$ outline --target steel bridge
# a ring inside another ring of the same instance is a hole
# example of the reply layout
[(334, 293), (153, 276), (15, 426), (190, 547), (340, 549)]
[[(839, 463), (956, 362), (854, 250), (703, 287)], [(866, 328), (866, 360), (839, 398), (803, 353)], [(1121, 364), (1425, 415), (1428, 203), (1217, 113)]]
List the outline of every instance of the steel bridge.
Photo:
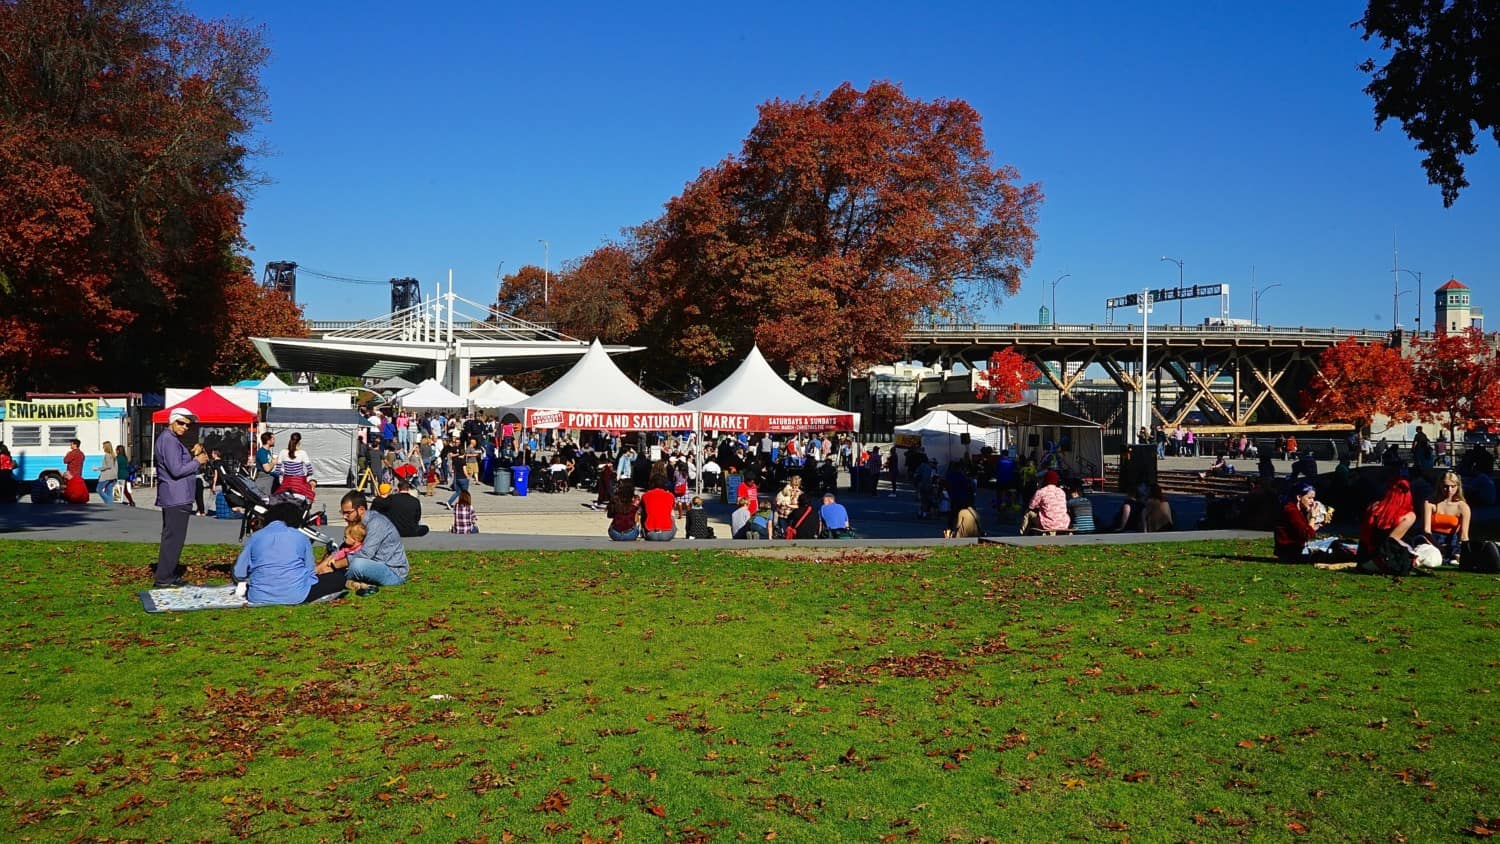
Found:
[[(995, 352), (1010, 346), (1036, 365), (1050, 384), (1058, 390), (1070, 412), (1088, 413), (1078, 394), (1089, 368), (1097, 364), (1125, 395), (1142, 392), (1154, 374), (1157, 381), (1157, 398), (1150, 402), (1151, 423), (1172, 426), (1185, 423), (1196, 410), (1209, 420), (1208, 424), (1192, 425), (1195, 431), (1319, 429), (1298, 411), (1298, 394), (1310, 384), (1322, 351), (1351, 337), (1361, 343), (1393, 343), (1400, 347), (1410, 339), (1399, 332), (1354, 329), (1253, 326), (1149, 325), (1146, 337), (1146, 367), (1142, 373), (1142, 327), (1138, 324), (1043, 325), (1013, 324), (929, 324), (916, 326), (904, 335), (911, 358), (927, 361), (960, 362), (972, 369)], [(1161, 406), (1160, 386), (1164, 378), (1175, 384), (1176, 399), (1169, 408)], [(1094, 419), (1110, 428), (1121, 424), (1118, 409), (1109, 419)]]

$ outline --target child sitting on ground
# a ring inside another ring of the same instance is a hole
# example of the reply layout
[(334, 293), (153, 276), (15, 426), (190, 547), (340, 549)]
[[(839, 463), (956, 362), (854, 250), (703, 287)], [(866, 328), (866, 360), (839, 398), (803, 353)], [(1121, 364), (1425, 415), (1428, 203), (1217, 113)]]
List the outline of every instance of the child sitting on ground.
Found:
[(708, 522), (708, 517), (701, 496), (694, 495), (691, 499), (689, 508), (686, 514), (686, 539), (711, 539), (715, 538), (713, 527)]
[(362, 524), (351, 524), (345, 527), (344, 542), (340, 547), (325, 558), (324, 563), (331, 563), (338, 560), (347, 560), (350, 555), (360, 550), (366, 535), (366, 527)]
[(460, 494), (453, 508), (453, 522), (450, 532), (457, 534), (475, 534), (479, 532), (472, 503), (472, 498), (468, 490), (464, 490)]

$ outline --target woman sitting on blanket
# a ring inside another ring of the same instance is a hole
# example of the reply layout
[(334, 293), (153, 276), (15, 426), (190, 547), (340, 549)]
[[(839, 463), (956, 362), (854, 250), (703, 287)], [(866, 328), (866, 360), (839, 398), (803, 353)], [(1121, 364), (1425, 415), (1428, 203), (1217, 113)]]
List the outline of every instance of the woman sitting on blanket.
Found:
[(312, 602), (345, 590), (345, 569), (334, 570), (327, 562), (315, 567), (309, 538), (295, 528), (302, 516), (302, 507), (293, 503), (272, 504), (266, 515), (266, 525), (248, 538), (232, 570), (236, 582), (246, 583), (245, 596), (251, 604), (296, 604)]
[(1332, 511), (1316, 500), (1316, 489), (1311, 483), (1303, 482), (1296, 486), (1293, 496), (1284, 506), (1279, 515), (1274, 531), (1274, 549), (1276, 559), (1283, 562), (1311, 562), (1316, 558), (1322, 558), (1330, 549), (1330, 543), (1317, 541), (1316, 533), (1330, 519)]

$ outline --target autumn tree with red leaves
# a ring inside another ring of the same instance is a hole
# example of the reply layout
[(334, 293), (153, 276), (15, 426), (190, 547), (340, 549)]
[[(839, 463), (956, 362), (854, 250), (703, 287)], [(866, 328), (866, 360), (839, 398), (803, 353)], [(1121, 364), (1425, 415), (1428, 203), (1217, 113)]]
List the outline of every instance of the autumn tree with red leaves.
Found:
[(1310, 386), (1300, 397), (1308, 421), (1323, 424), (1347, 423), (1358, 429), (1368, 427), (1376, 415), (1383, 415), (1397, 422), (1412, 419), (1412, 366), (1400, 351), (1383, 344), (1361, 344), (1352, 336), (1324, 351), (1318, 359), (1317, 370)]
[(202, 383), (264, 368), (245, 340), (253, 334), (304, 334), (299, 309), (256, 285), (241, 236), (245, 192), (254, 182), (247, 137), (265, 109), (258, 75), (267, 55), (259, 33), (235, 25), (196, 19), (171, 0), (31, 0), (0, 4), (0, 308), (7, 326), (0, 334), (0, 391), (97, 389), (138, 390), (170, 383)]
[(1040, 377), (1040, 370), (1011, 346), (1002, 350), (992, 353), (982, 374), (983, 383), (975, 389), (976, 400), (1005, 404), (1020, 401), (1025, 390)]
[(1452, 440), (1457, 442), (1458, 431), (1467, 430), (1475, 421), (1500, 418), (1500, 364), (1494, 344), (1476, 327), (1465, 330), (1441, 333), (1431, 337), (1414, 341), (1412, 375), (1413, 407), (1422, 420), (1447, 425)]
[(756, 342), (773, 364), (834, 383), (860, 365), (899, 357), (903, 334), (913, 321), (963, 304), (1015, 293), (1033, 256), (1036, 218), (1043, 197), (1038, 185), (1022, 183), (1014, 167), (993, 164), (977, 111), (961, 100), (914, 100), (895, 84), (880, 81), (862, 92), (845, 83), (823, 98), (766, 102), (740, 152), (707, 169), (667, 204), (663, 216), (632, 231), (632, 252), (639, 257), (638, 282), (632, 296), (640, 327), (635, 339), (664, 353), (660, 377), (737, 360)]
[(628, 341), (637, 329), (636, 314), (628, 295), (634, 272), (632, 257), (626, 248), (617, 244), (605, 244), (582, 258), (563, 263), (560, 272), (560, 285), (555, 278), (553, 312), (559, 329), (572, 336), (587, 340), (598, 339), (606, 343), (622, 343)]
[(585, 340), (598, 339), (606, 343), (621, 343), (629, 340), (637, 326), (635, 310), (631, 305), (630, 287), (634, 271), (631, 254), (619, 244), (605, 244), (584, 257), (565, 262), (548, 280), (543, 268), (529, 265), (504, 278), (490, 313), (505, 313), (527, 320), (553, 324), (562, 333)]
[(550, 322), (548, 315), (553, 283), (557, 280), (541, 267), (526, 265), (502, 278), (496, 301), (490, 308), (492, 314), (506, 314), (532, 322)]

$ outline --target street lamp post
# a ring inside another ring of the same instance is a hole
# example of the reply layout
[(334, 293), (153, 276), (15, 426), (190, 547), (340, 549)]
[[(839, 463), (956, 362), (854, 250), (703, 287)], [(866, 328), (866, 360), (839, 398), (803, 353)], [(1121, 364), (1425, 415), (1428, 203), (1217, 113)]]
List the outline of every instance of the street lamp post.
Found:
[(1139, 415), (1140, 427), (1149, 430), (1149, 409), (1146, 390), (1148, 359), (1148, 328), (1149, 316), (1152, 311), (1152, 300), (1149, 288), (1142, 290), (1137, 310), (1142, 316), (1142, 362), (1139, 385)]
[(544, 308), (549, 306), (550, 270), (550, 243), (546, 240), (540, 239), (537, 241), (544, 246)]
[[(1413, 292), (1410, 288), (1402, 290), (1398, 290), (1394, 297), (1395, 301), (1395, 306), (1399, 309), (1399, 302), (1401, 297), (1412, 293)], [(1398, 319), (1393, 326), (1393, 330), (1399, 330), (1400, 326)]]
[[(1183, 272), (1184, 262), (1180, 259), (1166, 256), (1162, 256), (1160, 260), (1164, 262), (1170, 261), (1176, 264), (1179, 269), (1179, 282), (1178, 286), (1179, 292), (1183, 285)], [(1179, 297), (1179, 327), (1183, 326), (1183, 300)]]
[(1071, 273), (1064, 273), (1051, 282), (1051, 296), (1052, 308), (1051, 317), (1054, 328), (1058, 323), (1058, 314), (1056, 302), (1056, 287), (1065, 278), (1070, 277)]
[(1401, 268), (1399, 272), (1405, 272), (1414, 276), (1417, 281), (1415, 331), (1420, 336), (1422, 293), (1422, 272)]
[(1275, 282), (1252, 292), (1252, 321), (1255, 325), (1259, 326), (1258, 311), (1258, 302), (1262, 295), (1271, 289), (1276, 287), (1283, 286), (1281, 282)]

